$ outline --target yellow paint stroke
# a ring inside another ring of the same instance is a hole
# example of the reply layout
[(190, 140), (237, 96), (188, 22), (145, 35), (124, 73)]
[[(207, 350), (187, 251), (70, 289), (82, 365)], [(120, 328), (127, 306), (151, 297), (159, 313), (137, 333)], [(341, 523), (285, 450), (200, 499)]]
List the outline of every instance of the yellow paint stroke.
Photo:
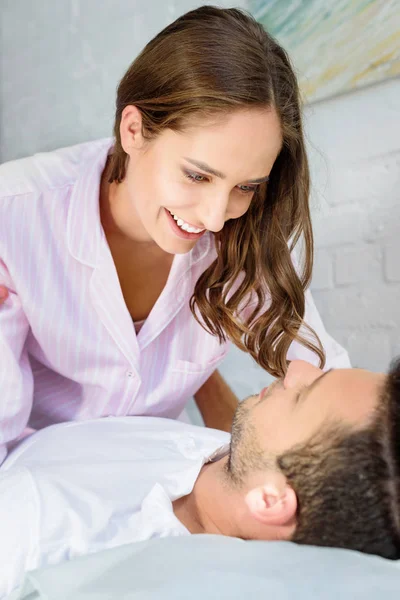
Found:
[[(378, 0), (361, 8), (362, 0), (347, 0), (348, 8), (345, 13), (333, 9), (328, 19), (318, 23), (318, 28), (313, 28), (313, 15), (309, 15), (309, 20), (301, 22), (302, 30), (301, 43), (296, 44), (295, 34), (291, 32), (286, 40), (284, 35), (278, 38), (291, 55), (291, 42), (293, 41), (293, 60), (299, 74), (300, 89), (307, 102), (344, 92), (400, 74), (400, 36), (398, 21), (398, 0), (384, 0), (385, 11)], [(353, 6), (360, 9), (353, 12)], [(314, 50), (322, 49), (319, 53)], [(322, 6), (324, 0), (320, 0)]]
[[(357, 66), (361, 70), (352, 76), (343, 87), (341, 91), (344, 91), (360, 87), (366, 82), (373, 80), (377, 81), (400, 74), (399, 39), (399, 34), (397, 30), (384, 39), (380, 39), (373, 47), (368, 49), (368, 54), (372, 57), (367, 66), (362, 69), (361, 65)], [(302, 91), (307, 98), (311, 100), (320, 95), (326, 85), (335, 84), (336, 77), (345, 74), (350, 75), (349, 70), (349, 64), (339, 61), (334, 64), (326, 66), (325, 70), (316, 78), (311, 81), (301, 78), (300, 84)], [(356, 25), (351, 32), (354, 37), (354, 31), (361, 30), (361, 25), (359, 16), (354, 19)], [(343, 45), (351, 45), (353, 39), (345, 35), (341, 41)], [(363, 14), (371, 11), (367, 10)], [(332, 59), (335, 60), (333, 53)]]
[[(393, 51), (382, 56), (380, 58), (373, 62), (365, 69), (350, 79), (350, 83), (355, 86), (359, 86), (361, 82), (364, 78), (368, 78), (369, 75), (374, 74), (374, 77), (378, 75), (376, 72), (378, 67), (387, 64), (385, 65), (389, 66), (390, 62), (396, 55), (396, 51)], [(400, 73), (400, 61), (396, 64), (394, 61), (393, 67), (397, 68), (397, 72)], [(381, 71), (382, 76), (387, 73), (387, 69)]]
[[(378, 43), (370, 50), (370, 54), (377, 57), (376, 59), (372, 59), (370, 63), (366, 68), (355, 75), (350, 80), (352, 85), (359, 86), (364, 78), (368, 78), (372, 74), (377, 77), (387, 76), (388, 72), (392, 76), (400, 73), (399, 39), (398, 31), (390, 35), (390, 36)], [(392, 47), (393, 49), (384, 52), (386, 47)], [(384, 67), (380, 71), (379, 67)]]
[(344, 71), (346, 67), (343, 64), (337, 63), (326, 68), (319, 78), (319, 85), (322, 83), (328, 83), (334, 79)]
[(384, 51), (386, 47), (393, 45), (394, 51), (400, 52), (400, 35), (398, 31), (396, 31), (372, 47), (371, 51), (372, 51), (374, 55)]
[(393, 63), (387, 71), (386, 69), (386, 76), (395, 77), (393, 76), (400, 75), (400, 60), (398, 61)]

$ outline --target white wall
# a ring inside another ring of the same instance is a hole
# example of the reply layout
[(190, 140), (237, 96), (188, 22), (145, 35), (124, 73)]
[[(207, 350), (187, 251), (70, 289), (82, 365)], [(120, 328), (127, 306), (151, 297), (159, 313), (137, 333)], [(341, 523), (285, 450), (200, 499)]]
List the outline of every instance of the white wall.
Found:
[[(384, 369), (392, 356), (400, 351), (400, 218), (399, 177), (400, 145), (400, 84), (398, 80), (313, 105), (305, 110), (312, 171), (314, 179), (313, 208), (316, 242), (316, 260), (313, 284), (315, 298), (329, 331), (349, 349), (354, 364), (375, 369)], [(148, 40), (165, 25), (182, 13), (203, 3), (189, 0), (102, 0), (70, 0), (30, 2), (15, 0), (2, 3), (0, 49), (0, 160), (6, 160), (111, 134), (116, 84), (129, 64)], [(240, 396), (259, 390), (269, 378), (247, 357), (234, 350), (222, 369)], [(217, 4), (224, 6), (246, 4), (225, 0)]]
[[(185, 12), (203, 4), (213, 4), (223, 7), (231, 6), (231, 1), (204, 2), (191, 0), (13, 0), (1, 1), (0, 36), (0, 162), (29, 155), (40, 150), (44, 151), (110, 135), (112, 134), (116, 87), (127, 68), (147, 42), (166, 25)], [(239, 5), (244, 3), (240, 0), (233, 3)]]
[(312, 202), (316, 248), (314, 273), (312, 287), (315, 299), (327, 328), (349, 351), (354, 365), (375, 370), (385, 370), (393, 356), (400, 353), (400, 78), (310, 106), (306, 110), (306, 125), (311, 148), (310, 155), (314, 185)]

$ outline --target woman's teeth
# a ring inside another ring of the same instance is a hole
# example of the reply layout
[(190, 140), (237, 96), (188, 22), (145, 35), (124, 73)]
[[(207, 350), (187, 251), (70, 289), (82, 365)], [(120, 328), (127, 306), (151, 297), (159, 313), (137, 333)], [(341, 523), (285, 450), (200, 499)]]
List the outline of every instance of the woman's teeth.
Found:
[(199, 229), (192, 226), (188, 224), (180, 218), (175, 215), (170, 211), (169, 211), (171, 215), (174, 219), (179, 227), (183, 230), (190, 233), (199, 233), (203, 231), (205, 230), (203, 229)]

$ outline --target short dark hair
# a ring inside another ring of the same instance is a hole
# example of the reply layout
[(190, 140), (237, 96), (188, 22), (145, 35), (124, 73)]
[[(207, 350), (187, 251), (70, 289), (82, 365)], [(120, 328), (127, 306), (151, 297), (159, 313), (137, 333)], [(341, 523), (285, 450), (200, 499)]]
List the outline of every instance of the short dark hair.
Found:
[(390, 559), (400, 559), (400, 358), (392, 363), (375, 412), (369, 424), (361, 429), (345, 428), (339, 424), (331, 425), (328, 431), (321, 432), (311, 441), (296, 447), (278, 457), (278, 465), (297, 494), (298, 500), (297, 526), (291, 541), (305, 544), (346, 548), (377, 555)]

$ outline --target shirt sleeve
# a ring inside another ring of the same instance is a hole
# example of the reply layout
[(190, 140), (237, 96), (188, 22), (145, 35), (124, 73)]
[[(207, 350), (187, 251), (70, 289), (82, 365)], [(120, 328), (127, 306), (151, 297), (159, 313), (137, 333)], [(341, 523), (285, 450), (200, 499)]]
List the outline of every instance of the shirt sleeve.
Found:
[(36, 567), (37, 556), (39, 517), (36, 491), (29, 470), (24, 467), (6, 471), (0, 471), (0, 600), (7, 598), (9, 594), (22, 584), (25, 572)]
[[(313, 299), (311, 292), (308, 288), (305, 293), (305, 312), (303, 321), (312, 329), (318, 337), (324, 350), (326, 359), (324, 369), (325, 371), (334, 368), (351, 368), (350, 358), (346, 350), (337, 342), (332, 338), (326, 330)], [(315, 352), (308, 349), (298, 342), (294, 341), (290, 347), (287, 356), (287, 360), (304, 360), (319, 367), (319, 359)], [(301, 269), (299, 253), (296, 248), (291, 255), (294, 267), (299, 274)], [(300, 332), (310, 339), (314, 342), (307, 330), (304, 327)]]
[(9, 274), (3, 262), (0, 259), (0, 283), (6, 285), (10, 293), (4, 304), (0, 306), (0, 388), (1, 392), (0, 407), (0, 465), (7, 454), (7, 443), (16, 439), (23, 431), (28, 421), (32, 406), (33, 398), (33, 377), (26, 347), (26, 341), (29, 330), (29, 325)]
[[(349, 355), (345, 349), (329, 335), (324, 326), (318, 311), (316, 307), (310, 289), (305, 292), (305, 310), (304, 321), (308, 326), (312, 328), (319, 338), (325, 352), (326, 360), (324, 371), (333, 368), (350, 368), (351, 366)], [(315, 353), (295, 340), (290, 347), (287, 356), (287, 360), (304, 360), (319, 367), (319, 358)], [(309, 339), (311, 339), (307, 331), (303, 330), (302, 333)]]

